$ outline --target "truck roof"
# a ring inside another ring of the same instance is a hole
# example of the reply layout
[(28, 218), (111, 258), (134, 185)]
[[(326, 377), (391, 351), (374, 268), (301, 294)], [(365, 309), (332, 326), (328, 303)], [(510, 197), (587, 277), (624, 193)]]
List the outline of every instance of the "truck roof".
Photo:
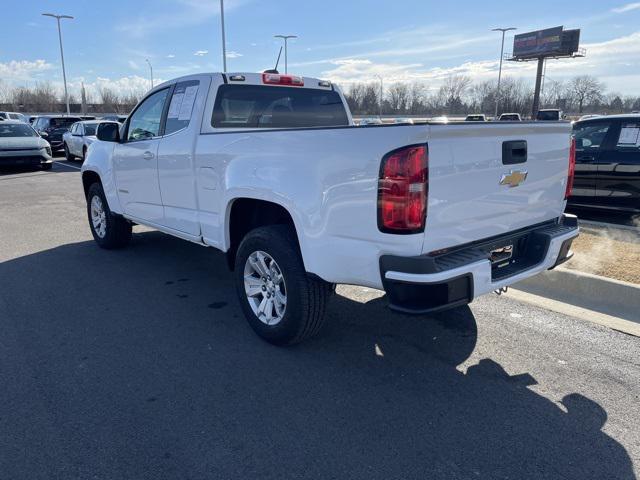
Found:
[[(204, 75), (210, 76), (221, 75), (225, 78), (225, 83), (243, 85), (265, 85), (277, 87), (278, 86), (290, 86), (308, 88), (315, 88), (323, 90), (332, 90), (337, 88), (331, 81), (311, 77), (296, 75), (295, 74), (244, 72), (203, 72), (205, 73), (187, 75), (169, 80), (157, 86), (152, 90), (156, 90), (170, 84), (181, 81), (185, 81), (195, 79), (199, 76)], [(274, 80), (276, 77), (283, 78), (293, 78), (298, 79), (303, 83), (276, 83)], [(266, 76), (273, 80), (269, 81), (265, 80)]]

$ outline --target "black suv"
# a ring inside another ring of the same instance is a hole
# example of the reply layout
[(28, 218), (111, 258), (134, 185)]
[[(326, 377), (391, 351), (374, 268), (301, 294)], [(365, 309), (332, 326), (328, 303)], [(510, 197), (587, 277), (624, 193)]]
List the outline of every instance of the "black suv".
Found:
[(614, 115), (596, 117), (574, 123), (573, 131), (576, 141), (576, 165), (573, 191), (568, 203), (577, 207), (587, 207), (633, 213), (640, 212), (640, 115)]
[(68, 131), (73, 123), (83, 120), (79, 117), (58, 115), (51, 115), (49, 116), (41, 116), (37, 117), (32, 126), (40, 135), (48, 141), (53, 151), (61, 150), (63, 147), (63, 142), (62, 137), (64, 133)]

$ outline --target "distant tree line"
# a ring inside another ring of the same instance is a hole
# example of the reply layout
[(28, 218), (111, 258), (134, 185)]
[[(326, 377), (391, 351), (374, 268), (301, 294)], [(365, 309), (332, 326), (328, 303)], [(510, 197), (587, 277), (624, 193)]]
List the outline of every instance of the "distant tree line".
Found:
[[(474, 83), (469, 76), (455, 75), (447, 78), (438, 89), (431, 90), (425, 82), (399, 82), (387, 85), (381, 93), (380, 82), (355, 83), (346, 88), (345, 94), (353, 115), (376, 115), (380, 112), (384, 115), (465, 115), (469, 113), (483, 113), (492, 116), (495, 109), (497, 81), (493, 80)], [(607, 92), (605, 85), (594, 77), (583, 74), (566, 81), (546, 80), (541, 97), (541, 108), (560, 108), (569, 114), (606, 113), (610, 114), (640, 111), (640, 96), (626, 96), (613, 92)], [(32, 112), (48, 112), (65, 111), (64, 99), (51, 84), (44, 82), (31, 87), (8, 87), (0, 81), (0, 108), (13, 111)], [(79, 99), (72, 93), (69, 98), (73, 113), (116, 113), (127, 114), (143, 96), (144, 91), (123, 93), (109, 87), (102, 87), (92, 96), (82, 88)], [(525, 80), (506, 77), (501, 83), (498, 113), (516, 112), (526, 116), (530, 114), (533, 101), (533, 87)]]
[[(353, 115), (377, 115), (380, 110), (383, 115), (465, 115), (469, 113), (482, 113), (493, 116), (495, 110), (497, 87), (497, 81), (486, 81), (474, 83), (469, 76), (457, 75), (448, 77), (440, 87), (432, 91), (428, 89), (426, 83), (394, 83), (383, 89), (381, 102), (381, 87), (379, 82), (360, 83), (351, 84), (346, 90), (345, 94)], [(640, 96), (625, 96), (612, 92), (607, 92), (604, 84), (592, 76), (584, 75), (565, 81), (546, 80), (541, 97), (541, 108), (560, 108), (567, 113), (579, 114), (588, 113), (606, 113), (610, 114), (640, 111)], [(499, 113), (516, 112), (522, 115), (530, 115), (534, 96), (533, 87), (523, 79), (507, 78), (502, 79), (500, 90)]]
[[(65, 98), (48, 82), (41, 82), (32, 87), (4, 87), (0, 82), (0, 104), (4, 110), (23, 112), (61, 112), (66, 110)], [(113, 113), (128, 114), (143, 96), (144, 92), (135, 92), (121, 93), (110, 87), (101, 87), (95, 96), (90, 96), (83, 87), (78, 98), (73, 94), (69, 94), (69, 102), (71, 106), (72, 113)]]

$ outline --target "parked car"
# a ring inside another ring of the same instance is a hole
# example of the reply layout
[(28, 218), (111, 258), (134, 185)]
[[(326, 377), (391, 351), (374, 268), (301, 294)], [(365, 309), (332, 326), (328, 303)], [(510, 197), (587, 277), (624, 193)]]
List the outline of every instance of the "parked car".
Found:
[(576, 166), (574, 191), (569, 200), (569, 206), (614, 210), (622, 212), (636, 213), (640, 212), (640, 115), (611, 115), (574, 122), (573, 129), (576, 145)]
[(358, 123), (360, 126), (375, 125), (379, 125), (383, 124), (382, 120), (380, 118), (376, 117), (372, 117), (370, 118), (366, 118), (360, 119)]
[(478, 121), (483, 122), (487, 121), (486, 116), (483, 114), (470, 114), (466, 116), (465, 121)]
[(447, 116), (435, 116), (437, 117), (432, 117), (430, 121), (436, 123), (449, 123), (449, 120)]
[(51, 169), (53, 160), (51, 148), (48, 142), (39, 136), (31, 126), (23, 122), (15, 120), (4, 120), (0, 125), (0, 166), (39, 166), (45, 170)]
[(563, 215), (573, 170), (569, 123), (515, 125), (486, 122), (469, 131), (464, 124), (388, 125), (372, 128), (355, 127), (343, 94), (337, 86), (313, 78), (265, 73), (215, 73), (187, 76), (155, 86), (135, 108), (122, 127), (105, 123), (98, 127), (97, 140), (90, 148), (80, 174), (86, 196), (89, 227), (98, 246), (110, 249), (128, 244), (133, 221), (186, 240), (225, 251), (234, 275), (240, 305), (251, 327), (264, 339), (277, 345), (297, 343), (316, 333), (323, 323), (325, 307), (337, 282), (385, 290), (391, 307), (402, 312), (422, 314), (466, 304), (480, 296), (551, 268), (571, 257), (569, 246), (578, 233), (576, 217)]
[(414, 120), (410, 118), (394, 118), (392, 122), (394, 124), (414, 124)]
[(72, 124), (82, 120), (78, 117), (74, 116), (52, 115), (48, 115), (44, 116), (39, 116), (33, 124), (33, 128), (43, 137), (48, 141), (54, 152), (63, 149), (63, 143), (62, 136), (69, 129)]
[(579, 118), (578, 121), (587, 120), (587, 119), (600, 117), (602, 115), (592, 114), (586, 114), (588, 115), (584, 115)]
[(519, 113), (502, 113), (499, 118), (499, 121), (522, 121), (521, 117)]
[(101, 123), (112, 123), (120, 127), (117, 122), (94, 121), (82, 121), (73, 124), (69, 130), (63, 134), (63, 145), (65, 156), (68, 161), (79, 159), (84, 161), (88, 148), (96, 139), (96, 130)]
[(25, 123), (27, 122), (27, 118), (24, 114), (17, 112), (9, 112), (3, 111), (1, 112), (0, 113), (0, 118), (4, 120), (14, 120)]
[(536, 117), (536, 121), (559, 121), (564, 119), (565, 117), (562, 111), (558, 109), (542, 109), (537, 112)]
[(123, 115), (107, 115), (102, 117), (101, 116), (101, 120), (108, 121), (115, 121), (122, 124), (126, 121), (127, 116)]

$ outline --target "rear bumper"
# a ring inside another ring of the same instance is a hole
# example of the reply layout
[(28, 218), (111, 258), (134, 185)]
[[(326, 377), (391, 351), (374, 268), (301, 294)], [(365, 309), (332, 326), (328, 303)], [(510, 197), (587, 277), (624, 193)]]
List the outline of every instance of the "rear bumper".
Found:
[[(565, 214), (556, 221), (462, 246), (437, 255), (432, 254), (415, 257), (381, 256), (380, 263), (382, 282), (392, 309), (408, 313), (430, 313), (470, 303), (474, 298), (512, 284), (556, 266), (572, 258), (571, 243), (579, 233), (576, 216)], [(506, 261), (491, 262), (491, 251), (507, 245), (514, 246), (513, 258)]]

